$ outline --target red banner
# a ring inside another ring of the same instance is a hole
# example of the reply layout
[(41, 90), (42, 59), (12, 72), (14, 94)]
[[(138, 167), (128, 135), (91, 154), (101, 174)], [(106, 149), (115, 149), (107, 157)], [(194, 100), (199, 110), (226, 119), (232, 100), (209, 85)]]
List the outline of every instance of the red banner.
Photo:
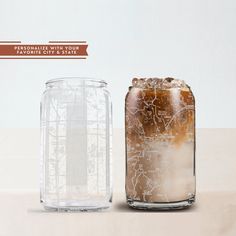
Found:
[(48, 44), (23, 44), (19, 43), (15, 44), (11, 43), (3, 44), (2, 45), (0, 41), (0, 58), (3, 59), (8, 59), (10, 58), (15, 59), (22, 58), (28, 59), (30, 58), (35, 59), (35, 57), (42, 59), (44, 58), (51, 59), (70, 59), (68, 58), (75, 59), (84, 59), (88, 56), (87, 49), (88, 46), (85, 41), (83, 44), (79, 43), (73, 43), (63, 42), (57, 41), (60, 43), (53, 43), (49, 42)]

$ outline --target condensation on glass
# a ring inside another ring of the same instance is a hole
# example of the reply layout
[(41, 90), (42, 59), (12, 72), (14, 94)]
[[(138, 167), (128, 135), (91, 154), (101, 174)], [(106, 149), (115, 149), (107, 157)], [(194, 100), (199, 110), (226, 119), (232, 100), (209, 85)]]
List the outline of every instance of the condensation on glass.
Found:
[(126, 97), (125, 108), (126, 150), (126, 191), (127, 203), (132, 207), (142, 209), (179, 209), (191, 206), (195, 199), (195, 100), (190, 88), (184, 81), (170, 78), (163, 79), (153, 78), (146, 79), (142, 78), (138, 79), (134, 77), (132, 84)]
[(60, 79), (49, 80), (46, 84), (46, 90), (43, 95), (41, 103), (41, 190), (41, 194), (40, 198), (41, 202), (46, 209), (65, 210), (94, 210), (106, 208), (110, 206), (112, 200), (111, 167), (111, 104), (109, 94), (106, 88), (106, 83), (102, 81), (85, 78), (58, 78)]

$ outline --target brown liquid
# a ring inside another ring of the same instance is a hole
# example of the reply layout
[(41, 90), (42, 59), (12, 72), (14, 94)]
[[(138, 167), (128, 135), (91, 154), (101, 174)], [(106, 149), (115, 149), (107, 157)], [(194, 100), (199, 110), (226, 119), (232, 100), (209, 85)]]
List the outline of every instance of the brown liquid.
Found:
[(137, 84), (132, 87), (126, 97), (125, 111), (126, 115), (126, 190), (127, 198), (140, 201), (149, 202), (169, 202), (185, 200), (193, 196), (195, 192), (194, 159), (195, 135), (195, 109), (194, 98), (190, 89), (184, 84), (172, 79), (168, 81), (157, 79), (149, 79), (148, 83), (143, 80), (136, 80)]

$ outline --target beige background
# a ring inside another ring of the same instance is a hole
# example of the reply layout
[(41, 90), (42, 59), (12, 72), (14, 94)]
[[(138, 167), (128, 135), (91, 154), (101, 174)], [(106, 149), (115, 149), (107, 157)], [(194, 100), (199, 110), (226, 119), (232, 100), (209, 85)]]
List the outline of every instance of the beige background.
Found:
[(197, 201), (195, 206), (188, 210), (173, 212), (143, 212), (129, 209), (125, 203), (124, 183), (125, 171), (124, 134), (123, 129), (114, 129), (113, 150), (113, 166), (114, 196), (112, 208), (106, 212), (96, 213), (46, 213), (39, 203), (39, 194), (38, 190), (39, 180), (39, 129), (0, 129), (0, 177), (0, 199), (1, 203), (0, 220), (0, 236), (5, 235), (119, 235), (215, 235), (236, 235), (236, 187), (235, 183), (236, 175), (236, 151), (235, 147), (236, 129), (197, 129)]
[[(236, 129), (221, 129), (197, 129), (197, 134), (196, 163), (197, 169), (196, 173), (197, 177), (197, 185), (198, 191), (236, 191), (236, 185), (233, 180), (236, 179), (236, 147), (235, 141), (236, 139)], [(4, 176), (0, 180), (0, 188), (5, 190), (12, 189), (18, 190), (27, 189), (38, 190), (39, 182), (39, 158), (40, 154), (39, 137), (39, 129), (0, 129), (0, 162), (0, 176)], [(113, 136), (113, 176), (114, 192), (124, 192), (125, 164), (125, 152), (124, 129), (114, 129)]]

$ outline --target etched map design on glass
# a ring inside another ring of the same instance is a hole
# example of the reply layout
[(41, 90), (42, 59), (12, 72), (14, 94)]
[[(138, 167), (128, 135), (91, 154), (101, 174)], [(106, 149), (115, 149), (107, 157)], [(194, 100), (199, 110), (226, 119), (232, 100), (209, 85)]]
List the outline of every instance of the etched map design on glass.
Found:
[(58, 208), (67, 210), (83, 210), (101, 208), (105, 208), (110, 206), (111, 198), (110, 157), (111, 151), (111, 112), (109, 95), (105, 88), (107, 83), (100, 81), (96, 81), (88, 79), (78, 78), (67, 78), (63, 79), (58, 79), (47, 82), (47, 89), (43, 96), (41, 106), (41, 147), (42, 152), (41, 165), (41, 201), (46, 208)]
[[(133, 85), (130, 89), (126, 97), (125, 111), (126, 141), (126, 192), (128, 203), (132, 205), (133, 201), (149, 203), (166, 203), (186, 201), (190, 199), (190, 203), (194, 201), (195, 191), (195, 104), (193, 95), (189, 87), (183, 81), (169, 78), (165, 79), (153, 79), (133, 79)], [(137, 203), (141, 207), (142, 203)]]

